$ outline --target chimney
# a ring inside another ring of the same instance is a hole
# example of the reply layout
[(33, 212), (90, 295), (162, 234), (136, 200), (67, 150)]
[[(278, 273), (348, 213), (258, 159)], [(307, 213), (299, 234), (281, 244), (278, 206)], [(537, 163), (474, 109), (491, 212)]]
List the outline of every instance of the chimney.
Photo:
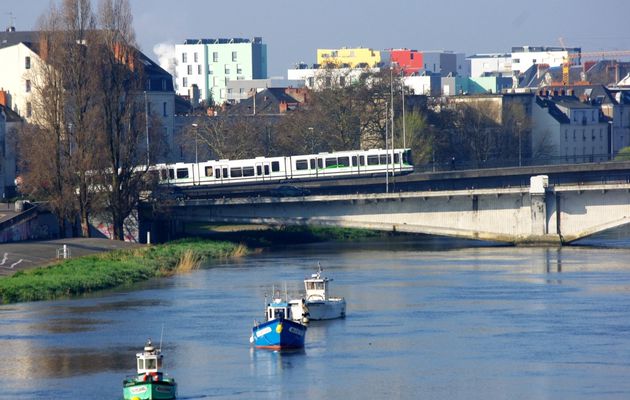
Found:
[(281, 101), (279, 104), (279, 113), (282, 113), (280, 114), (286, 113), (287, 109), (287, 103), (285, 101)]
[(6, 108), (7, 104), (7, 92), (3, 90), (0, 90), (0, 105), (5, 106)]

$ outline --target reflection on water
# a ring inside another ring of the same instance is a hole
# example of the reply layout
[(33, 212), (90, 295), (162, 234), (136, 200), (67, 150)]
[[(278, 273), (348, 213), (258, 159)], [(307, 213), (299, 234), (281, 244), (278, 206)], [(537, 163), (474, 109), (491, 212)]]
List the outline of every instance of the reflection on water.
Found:
[[(470, 247), (471, 243), (427, 238), (419, 241), (395, 240), (384, 243), (320, 244), (294, 247), (207, 267), (189, 274), (143, 283), (138, 290), (115, 291), (75, 300), (29, 303), (0, 307), (0, 376), (3, 380), (3, 399), (84, 398), (86, 386), (95, 399), (120, 398), (122, 377), (135, 372), (135, 356), (149, 336), (156, 344), (163, 335), (166, 370), (178, 380), (181, 398), (303, 399), (418, 398), (421, 392), (425, 398), (520, 399), (543, 398), (630, 398), (630, 317), (630, 250), (581, 247), (550, 248)], [(334, 278), (334, 294), (347, 298), (348, 306), (346, 319), (310, 322), (304, 351), (280, 352), (253, 349), (249, 342), (253, 320), (262, 316), (264, 296), (274, 282), (301, 287), (303, 277), (310, 275), (319, 261), (328, 276)]]

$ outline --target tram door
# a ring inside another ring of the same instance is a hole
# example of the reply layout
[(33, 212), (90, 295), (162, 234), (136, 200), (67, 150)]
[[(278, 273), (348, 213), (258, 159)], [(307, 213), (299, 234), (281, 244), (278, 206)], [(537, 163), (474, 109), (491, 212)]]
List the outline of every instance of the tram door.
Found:
[(256, 180), (260, 180), (264, 181), (269, 179), (270, 175), (270, 163), (268, 162), (260, 162), (255, 164), (256, 174)]
[(217, 181), (222, 182), (229, 180), (228, 166), (226, 165), (219, 165), (215, 167), (214, 174)]

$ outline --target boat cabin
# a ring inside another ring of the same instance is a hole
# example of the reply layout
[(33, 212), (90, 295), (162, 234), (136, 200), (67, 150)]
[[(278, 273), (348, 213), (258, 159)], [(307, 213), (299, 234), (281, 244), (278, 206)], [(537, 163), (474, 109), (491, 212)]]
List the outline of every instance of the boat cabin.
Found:
[(290, 304), (279, 299), (275, 299), (274, 301), (268, 304), (266, 314), (266, 320), (269, 321), (276, 319), (292, 319), (291, 312), (291, 306)]
[(150, 339), (149, 339), (145, 345), (143, 353), (136, 353), (137, 365), (137, 374), (143, 374), (158, 373), (162, 368), (163, 360), (163, 356), (160, 351), (154, 347)]
[(307, 301), (328, 301), (328, 284), (332, 279), (326, 277), (322, 278), (321, 275), (322, 270), (320, 265), (318, 272), (314, 274), (312, 274), (311, 278), (306, 278), (304, 281)]

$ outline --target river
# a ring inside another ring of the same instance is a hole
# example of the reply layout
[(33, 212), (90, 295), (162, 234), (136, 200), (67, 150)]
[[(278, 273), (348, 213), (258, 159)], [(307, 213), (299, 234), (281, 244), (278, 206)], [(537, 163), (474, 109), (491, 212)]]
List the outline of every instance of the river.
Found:
[[(515, 248), (441, 239), (403, 240), (338, 244), (324, 243), (286, 248), (219, 264), (211, 264), (189, 274), (148, 281), (130, 288), (123, 288), (73, 300), (27, 303), (0, 307), (0, 375), (2, 382), (1, 399), (122, 399), (122, 379), (135, 371), (135, 356), (149, 336), (157, 343), (162, 336), (167, 371), (179, 381), (179, 399), (364, 399), (626, 399), (630, 396), (630, 248), (624, 240), (609, 239), (586, 246), (555, 248)], [(332, 295), (343, 295), (348, 303), (346, 319), (310, 323), (304, 351), (285, 353), (251, 349), (249, 339), (253, 320), (262, 318), (265, 294), (278, 287), (299, 288), (304, 277), (314, 272), (319, 261), (326, 275), (333, 278)], [(594, 247), (612, 243), (614, 247)]]

